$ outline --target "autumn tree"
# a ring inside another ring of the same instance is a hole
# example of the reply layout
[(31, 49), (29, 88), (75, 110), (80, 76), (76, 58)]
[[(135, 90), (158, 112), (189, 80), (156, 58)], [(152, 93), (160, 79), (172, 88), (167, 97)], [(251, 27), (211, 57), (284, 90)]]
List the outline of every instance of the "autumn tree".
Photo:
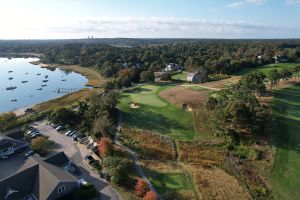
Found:
[(139, 178), (137, 181), (135, 188), (135, 192), (138, 197), (144, 197), (149, 190), (148, 185), (142, 178)]
[(99, 155), (103, 157), (104, 157), (111, 154), (113, 150), (113, 146), (111, 141), (107, 138), (103, 138), (99, 140), (98, 143), (98, 147)]
[(148, 191), (144, 197), (143, 200), (157, 200), (158, 199), (156, 193), (152, 191)]

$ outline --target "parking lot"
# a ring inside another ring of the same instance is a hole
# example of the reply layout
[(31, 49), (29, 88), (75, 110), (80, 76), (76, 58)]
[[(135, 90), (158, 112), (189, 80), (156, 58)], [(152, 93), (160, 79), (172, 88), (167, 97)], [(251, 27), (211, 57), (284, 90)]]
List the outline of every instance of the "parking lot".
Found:
[(55, 151), (59, 152), (63, 151), (67, 155), (71, 161), (79, 167), (81, 173), (78, 177), (78, 179), (84, 179), (89, 182), (93, 184), (98, 190), (101, 194), (101, 199), (106, 200), (117, 200), (121, 199), (119, 195), (105, 180), (100, 178), (99, 175), (89, 168), (86, 163), (83, 162), (83, 158), (88, 155), (90, 155), (90, 151), (86, 147), (85, 145), (80, 144), (77, 142), (73, 141), (73, 139), (65, 135), (64, 132), (59, 132), (55, 129), (49, 126), (45, 120), (41, 122), (37, 122), (32, 125), (43, 135), (48, 136), (50, 140), (56, 143)]
[[(80, 159), (81, 161), (81, 152), (76, 145), (76, 143), (71, 139), (73, 138), (68, 137), (61, 133), (60, 133), (55, 129), (51, 127), (45, 121), (43, 122), (37, 122), (33, 124), (33, 128), (34, 126), (41, 134), (49, 137), (49, 141), (50, 140), (56, 143), (55, 150), (56, 152), (60, 152), (63, 151), (70, 159), (78, 161), (76, 160)], [(82, 154), (86, 154), (89, 152), (87, 151), (81, 150), (83, 151)]]

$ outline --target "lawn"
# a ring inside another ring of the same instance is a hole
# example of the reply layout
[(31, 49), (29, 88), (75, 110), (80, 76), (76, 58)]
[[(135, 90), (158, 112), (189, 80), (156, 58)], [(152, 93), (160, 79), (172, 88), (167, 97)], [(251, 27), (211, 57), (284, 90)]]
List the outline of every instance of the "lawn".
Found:
[[(168, 85), (146, 85), (130, 90), (126, 92), (122, 93), (120, 103), (118, 106), (125, 114), (124, 118), (126, 123), (130, 126), (135, 127), (146, 130), (157, 132), (168, 135), (176, 139), (186, 141), (192, 140), (196, 134), (194, 130), (193, 117), (191, 113), (182, 110), (162, 99), (159, 95), (160, 92), (166, 89), (170, 88), (175, 86), (170, 84)], [(134, 102), (138, 104), (139, 108), (134, 109), (129, 107), (131, 102)]]
[(181, 173), (161, 173), (156, 171), (154, 172), (150, 172), (146, 170), (147, 176), (153, 184), (155, 188), (157, 188), (160, 193), (161, 193), (172, 190), (188, 190), (191, 188), (190, 187), (187, 182), (185, 175)]
[(255, 72), (262, 72), (268, 75), (271, 70), (275, 69), (280, 70), (286, 68), (295, 67), (293, 66), (300, 64), (298, 63), (281, 63), (277, 64), (271, 64), (258, 67), (252, 68), (246, 68), (239, 71), (234, 75), (245, 75), (246, 73)]
[(279, 199), (293, 200), (300, 199), (300, 167), (300, 121), (300, 85), (294, 86), (281, 90), (275, 91), (273, 102), (272, 101), (274, 115), (277, 119), (276, 136), (277, 147), (278, 146), (276, 157), (271, 176), (272, 186), (273, 184), (273, 190)]
[(187, 77), (188, 73), (184, 71), (183, 72), (172, 75), (172, 79), (174, 80), (187, 81)]

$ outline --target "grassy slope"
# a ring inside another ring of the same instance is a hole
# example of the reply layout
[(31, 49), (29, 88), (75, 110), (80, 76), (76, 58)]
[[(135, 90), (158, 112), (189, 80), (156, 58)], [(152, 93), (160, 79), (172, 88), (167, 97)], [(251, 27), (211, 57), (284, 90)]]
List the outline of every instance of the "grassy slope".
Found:
[(275, 193), (279, 193), (280, 199), (294, 200), (292, 199), (300, 199), (300, 168), (299, 170), (300, 162), (300, 148), (296, 148), (300, 143), (300, 86), (295, 86), (281, 90), (275, 92), (273, 103), (274, 108), (273, 108), (275, 116), (278, 118), (278, 122), (276, 130), (276, 139), (278, 147), (276, 158), (273, 169), (272, 173), (271, 178)]
[(188, 73), (184, 71), (183, 72), (173, 75), (172, 76), (173, 81), (174, 80), (187, 81), (187, 77)]
[[(193, 118), (191, 113), (179, 109), (160, 98), (158, 94), (159, 92), (173, 86), (166, 86), (146, 85), (140, 87), (136, 89), (131, 90), (122, 94), (122, 98), (119, 107), (122, 111), (126, 113), (125, 119), (129, 126), (133, 126), (138, 128), (157, 132), (171, 136), (176, 139), (183, 140), (192, 140), (195, 135), (193, 123)], [(140, 104), (140, 108), (136, 109), (130, 109), (129, 104), (133, 101)]]
[(254, 68), (249, 68), (243, 69), (237, 72), (235, 75), (243, 75), (247, 73), (254, 72), (262, 72), (266, 74), (267, 76), (271, 70), (274, 69), (280, 70), (284, 68), (289, 68), (294, 66), (300, 63), (280, 63), (278, 64), (271, 64), (258, 67)]

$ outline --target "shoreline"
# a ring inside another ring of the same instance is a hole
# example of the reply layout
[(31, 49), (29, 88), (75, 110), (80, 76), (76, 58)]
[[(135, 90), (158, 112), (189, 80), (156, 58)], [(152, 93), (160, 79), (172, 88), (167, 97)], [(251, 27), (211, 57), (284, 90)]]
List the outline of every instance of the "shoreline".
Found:
[(26, 106), (9, 111), (0, 113), (0, 115), (9, 112), (15, 113), (17, 117), (21, 116), (26, 115), (25, 110), (29, 108), (31, 108), (39, 112), (40, 111), (50, 109), (56, 107), (73, 105), (74, 102), (84, 99), (86, 97), (92, 92), (96, 89), (101, 89), (103, 85), (105, 82), (104, 78), (96, 71), (89, 68), (84, 68), (77, 65), (67, 65), (51, 64), (47, 64), (43, 63), (40, 60), (36, 61), (32, 61), (28, 63), (39, 66), (42, 68), (59, 68), (63, 70), (69, 70), (80, 74), (86, 78), (88, 80), (86, 84), (85, 83), (86, 88), (84, 88), (76, 92), (67, 94), (62, 96), (47, 100), (47, 101), (42, 102), (28, 106)]
[(38, 65), (42, 68), (47, 68), (51, 69), (58, 68), (64, 70), (69, 70), (80, 74), (86, 78), (88, 79), (88, 82), (84, 85), (87, 87), (97, 88), (101, 88), (105, 82), (104, 78), (96, 71), (90, 68), (82, 67), (81, 67), (78, 65), (71, 65), (53, 64), (48, 64), (44, 63), (39, 60), (37, 61), (35, 61), (29, 62), (34, 65)]

